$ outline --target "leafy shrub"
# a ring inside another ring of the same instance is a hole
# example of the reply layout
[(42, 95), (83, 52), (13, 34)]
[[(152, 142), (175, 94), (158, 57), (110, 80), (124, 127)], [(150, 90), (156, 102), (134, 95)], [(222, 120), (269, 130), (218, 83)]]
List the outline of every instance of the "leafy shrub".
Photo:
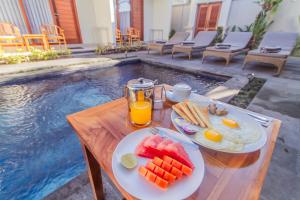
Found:
[(4, 53), (2, 52), (0, 52), (0, 61), (2, 61), (2, 63), (9, 64), (16, 64), (24, 62), (34, 61), (47, 60), (56, 59), (63, 55), (63, 56), (67, 56), (71, 54), (71, 50), (70, 49), (58, 51), (54, 50), (56, 49), (42, 50), (38, 49), (33, 47), (31, 47), (29, 51), (31, 52), (28, 54), (23, 54), (25, 53), (24, 50), (20, 49), (17, 49), (17, 53), (12, 55), (4, 55)]
[(172, 29), (169, 34), (169, 39), (177, 32), (173, 29)]
[(119, 53), (130, 52), (135, 51), (144, 50), (146, 49), (144, 45), (137, 45), (133, 46), (125, 45), (115, 47), (112, 45), (107, 45), (103, 46), (98, 46), (94, 52), (100, 55), (110, 54), (115, 53)]

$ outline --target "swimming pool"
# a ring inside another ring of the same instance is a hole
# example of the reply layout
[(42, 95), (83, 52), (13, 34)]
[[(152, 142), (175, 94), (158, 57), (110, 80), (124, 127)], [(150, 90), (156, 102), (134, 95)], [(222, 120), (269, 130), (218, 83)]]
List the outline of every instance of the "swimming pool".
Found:
[(156, 67), (141, 63), (137, 63), (97, 70), (87, 71), (82, 71), (65, 75), (49, 75), (39, 78), (18, 80), (0, 85), (0, 199), (40, 199), (64, 184), (81, 173), (85, 170), (85, 166), (79, 142), (66, 120), (66, 115), (100, 104), (113, 100), (122, 96), (123, 86), (129, 80), (134, 78), (143, 77), (151, 79), (158, 79), (160, 83), (167, 83), (171, 85), (180, 82), (185, 82), (189, 84), (201, 94), (223, 83), (224, 79), (211, 78), (204, 76), (192, 74), (160, 67)]

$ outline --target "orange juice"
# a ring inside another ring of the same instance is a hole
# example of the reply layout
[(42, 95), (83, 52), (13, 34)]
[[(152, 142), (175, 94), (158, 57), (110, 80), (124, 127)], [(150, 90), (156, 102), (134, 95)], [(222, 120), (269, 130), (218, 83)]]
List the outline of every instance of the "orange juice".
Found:
[(130, 108), (130, 112), (131, 122), (136, 125), (148, 125), (151, 121), (152, 106), (151, 101), (147, 100), (145, 100), (143, 91), (139, 91), (137, 95), (137, 101), (131, 103)]
[(139, 125), (146, 125), (151, 122), (151, 108), (152, 110), (151, 102), (145, 101), (136, 101), (138, 102), (133, 102), (130, 107), (131, 111), (130, 116), (131, 114), (131, 120), (134, 124)]

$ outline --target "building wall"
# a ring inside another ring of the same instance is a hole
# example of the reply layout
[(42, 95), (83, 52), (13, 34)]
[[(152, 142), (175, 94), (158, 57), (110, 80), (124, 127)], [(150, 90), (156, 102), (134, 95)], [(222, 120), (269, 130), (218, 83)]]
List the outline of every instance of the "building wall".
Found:
[(173, 5), (172, 8), (172, 13), (171, 26), (171, 30), (179, 31), (183, 31), (187, 29), (188, 29), (189, 16), (189, 12), (191, 8), (191, 5), (189, 0), (188, 3), (177, 5)]
[(141, 34), (141, 38), (143, 39), (143, 32), (144, 32), (143, 28), (144, 24), (143, 19), (144, 14), (143, 11), (143, 0), (131, 0), (131, 26), (139, 30), (140, 30)]
[(50, 7), (49, 2), (48, 0), (41, 0), (37, 1), (33, 0), (23, 0), (24, 5), (30, 24), (32, 33), (41, 33), (40, 28), (41, 25), (46, 24), (53, 24), (53, 20), (51, 11)]
[(153, 5), (152, 0), (144, 0), (144, 40), (146, 41), (150, 41), (152, 36), (151, 31), (150, 29), (152, 28), (153, 20), (153, 15), (152, 17), (153, 11)]
[(274, 22), (269, 29), (271, 31), (291, 31), (300, 33), (300, 24), (299, 20), (300, 14), (300, 0), (284, 0), (282, 4), (280, 6), (278, 10), (278, 11), (274, 17)]
[[(273, 17), (274, 23), (270, 26), (269, 31), (293, 31), (300, 32), (300, 24), (298, 20), (300, 13), (300, 0), (284, 0), (281, 4), (277, 12)], [(255, 18), (261, 9), (259, 5), (252, 0), (232, 0), (232, 3), (229, 16), (228, 23), (229, 26), (237, 25), (241, 27), (246, 26), (244, 25), (249, 25), (255, 21)]]
[(114, 19), (111, 14), (113, 14), (111, 8), (111, 0), (76, 0), (77, 8), (78, 12), (78, 16), (83, 43), (94, 43), (103, 44), (113, 43), (114, 34), (113, 27), (115, 22), (113, 21)]
[[(170, 32), (171, 23), (172, 1), (173, 0), (144, 0), (144, 39), (145, 41), (149, 41), (158, 39), (162, 39), (167, 40)], [(163, 35), (162, 36), (157, 32), (153, 36), (152, 31), (154, 29), (159, 29), (163, 31)]]
[(0, 22), (7, 22), (12, 23), (17, 26), (20, 30), (22, 34), (28, 33), (27, 27), (20, 9), (20, 6), (18, 0), (1, 0), (0, 5)]

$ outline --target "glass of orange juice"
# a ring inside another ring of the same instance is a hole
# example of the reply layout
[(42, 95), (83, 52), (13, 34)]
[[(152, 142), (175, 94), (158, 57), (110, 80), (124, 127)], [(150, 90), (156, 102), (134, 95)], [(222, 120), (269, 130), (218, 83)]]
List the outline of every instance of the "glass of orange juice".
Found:
[(148, 79), (140, 78), (138, 79), (134, 79), (129, 81), (125, 89), (126, 89), (125, 95), (127, 99), (128, 103), (129, 109), (130, 122), (134, 125), (139, 127), (143, 127), (148, 125), (151, 123), (152, 115), (153, 94), (154, 88), (154, 81)]
[(131, 102), (130, 107), (130, 116), (131, 122), (133, 125), (140, 126), (146, 126), (150, 124), (151, 123), (152, 107), (152, 103), (151, 99), (144, 98), (144, 92), (142, 91), (138, 91), (137, 96), (137, 101)]

